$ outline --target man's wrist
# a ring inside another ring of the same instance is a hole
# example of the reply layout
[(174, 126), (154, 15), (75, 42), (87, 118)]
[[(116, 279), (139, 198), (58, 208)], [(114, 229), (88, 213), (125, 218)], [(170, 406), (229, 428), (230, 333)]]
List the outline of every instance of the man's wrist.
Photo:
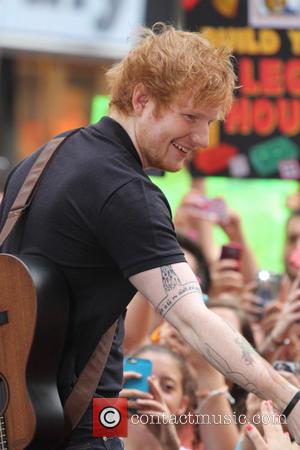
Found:
[(261, 396), (266, 400), (271, 400), (276, 410), (281, 413), (286, 407), (291, 400), (298, 391), (298, 388), (292, 384), (270, 365), (269, 368), (269, 373), (270, 377), (268, 382), (263, 384), (261, 388)]
[(293, 410), (294, 408), (300, 400), (300, 389), (293, 397), (282, 412), (283, 413), (281, 414), (287, 418)]
[(297, 388), (280, 375), (280, 373), (275, 371), (278, 376), (278, 380), (274, 378), (274, 386), (276, 385), (278, 389), (274, 398), (274, 393), (273, 389), (271, 394), (266, 392), (265, 398), (272, 399), (273, 403), (276, 410), (282, 413), (285, 409), (289, 403), (298, 391), (299, 389)]

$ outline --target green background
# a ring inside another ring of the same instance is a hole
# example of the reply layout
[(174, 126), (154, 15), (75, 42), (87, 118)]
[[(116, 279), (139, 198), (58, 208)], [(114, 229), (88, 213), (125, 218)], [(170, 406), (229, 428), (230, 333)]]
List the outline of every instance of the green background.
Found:
[[(261, 268), (272, 270), (280, 273), (283, 269), (282, 259), (285, 223), (290, 211), (285, 207), (287, 195), (297, 190), (297, 181), (253, 179), (248, 180), (218, 177), (206, 177), (207, 196), (212, 197), (223, 197), (231, 208), (241, 215), (243, 227), (247, 240), (254, 252)], [(190, 176), (186, 170), (176, 173), (168, 173), (162, 177), (151, 177), (152, 181), (156, 183), (163, 191), (167, 197), (174, 213), (184, 193), (190, 188)], [(226, 236), (216, 225), (214, 235), (217, 242), (221, 245), (226, 242)]]

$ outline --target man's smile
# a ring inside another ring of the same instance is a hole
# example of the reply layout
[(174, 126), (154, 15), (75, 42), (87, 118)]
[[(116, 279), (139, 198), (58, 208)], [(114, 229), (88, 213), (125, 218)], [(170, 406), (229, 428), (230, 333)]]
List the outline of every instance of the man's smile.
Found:
[(191, 149), (184, 147), (183, 146), (178, 144), (174, 142), (172, 142), (175, 147), (182, 152), (186, 154), (191, 150)]

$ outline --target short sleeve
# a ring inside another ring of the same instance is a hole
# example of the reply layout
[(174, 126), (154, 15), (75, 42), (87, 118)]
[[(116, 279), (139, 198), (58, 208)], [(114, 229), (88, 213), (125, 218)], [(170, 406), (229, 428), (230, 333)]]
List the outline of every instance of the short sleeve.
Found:
[(99, 214), (97, 233), (100, 243), (115, 261), (126, 278), (143, 271), (169, 264), (186, 261), (177, 240), (171, 217), (171, 212), (167, 201), (163, 194), (150, 180), (135, 178), (122, 186), (110, 196)]

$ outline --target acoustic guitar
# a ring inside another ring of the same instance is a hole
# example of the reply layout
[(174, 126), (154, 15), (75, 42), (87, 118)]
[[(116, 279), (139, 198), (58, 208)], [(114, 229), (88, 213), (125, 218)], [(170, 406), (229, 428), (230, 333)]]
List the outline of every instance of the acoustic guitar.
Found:
[(0, 258), (0, 450), (45, 450), (53, 448), (64, 436), (64, 414), (57, 388), (57, 374), (64, 346), (67, 331), (69, 302), (68, 289), (63, 276), (51, 262), (37, 256), (27, 256), (17, 257), (1, 253)]

